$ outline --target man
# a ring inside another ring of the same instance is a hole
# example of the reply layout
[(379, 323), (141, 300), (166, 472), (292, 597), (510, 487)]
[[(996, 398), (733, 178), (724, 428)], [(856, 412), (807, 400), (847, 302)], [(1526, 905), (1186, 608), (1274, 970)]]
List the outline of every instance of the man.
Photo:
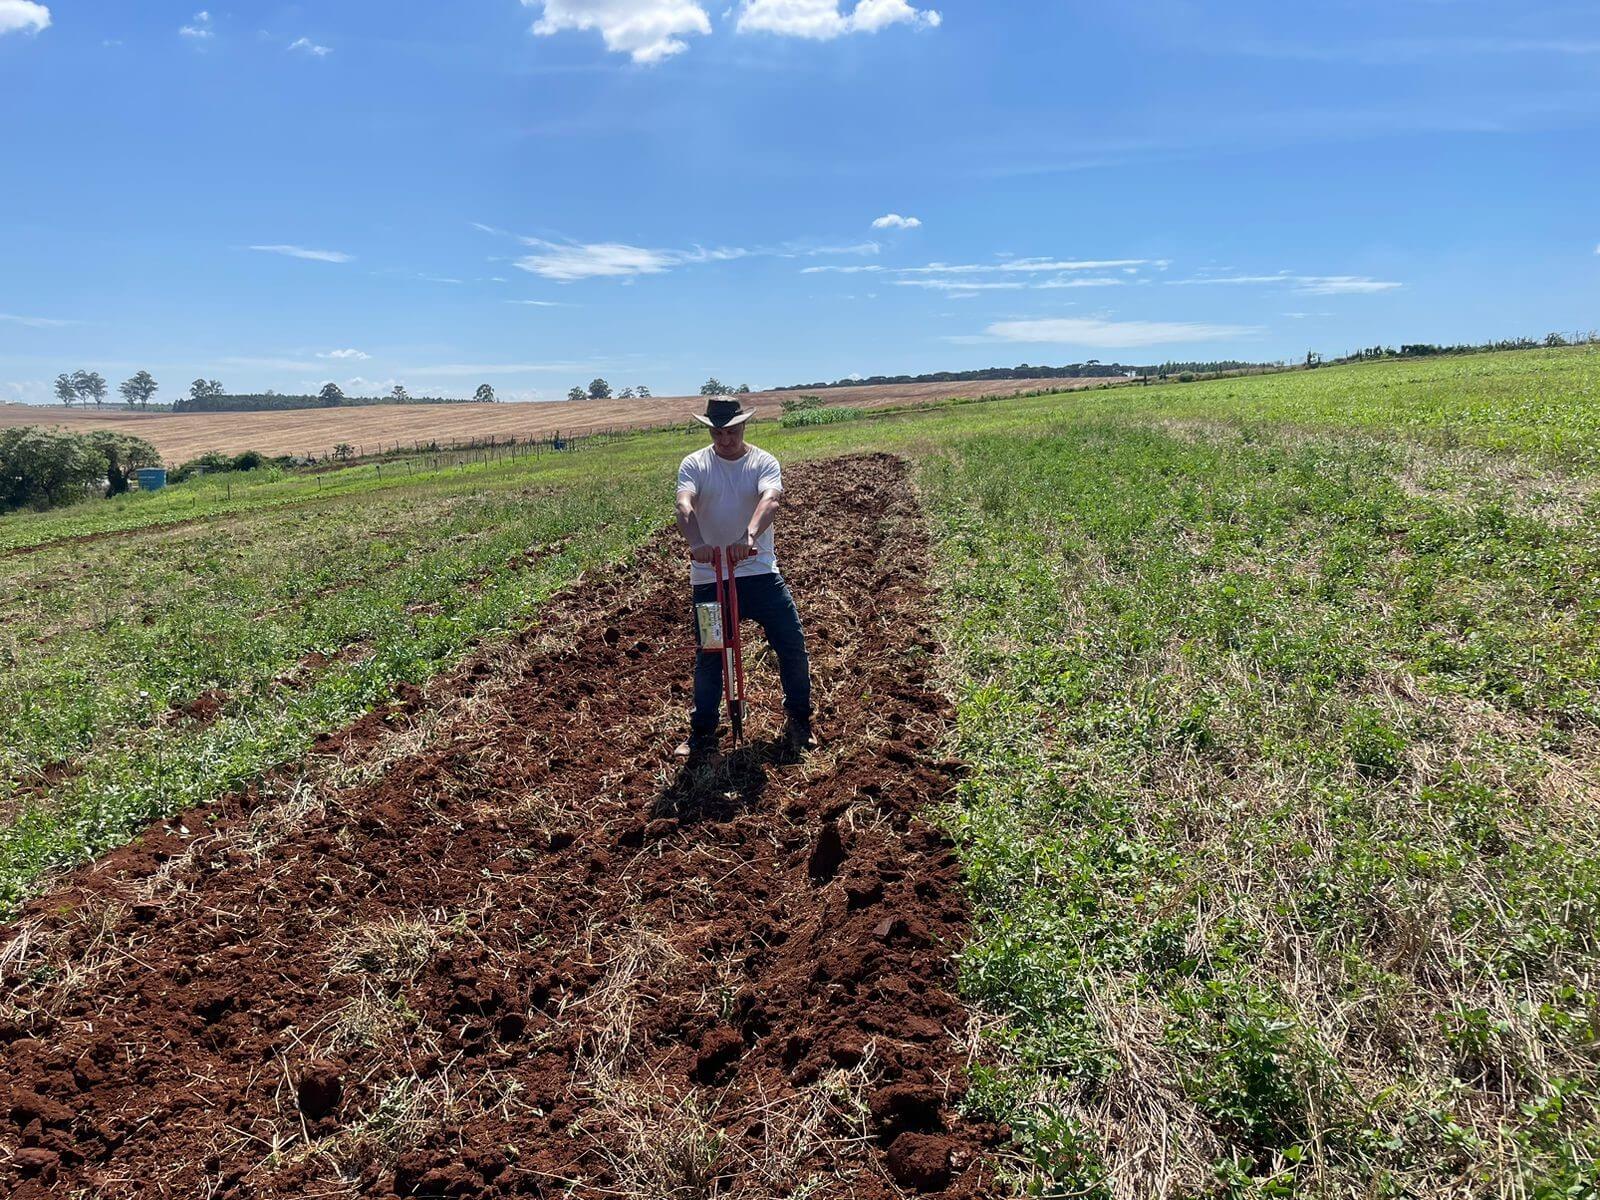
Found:
[[(740, 615), (760, 623), (778, 661), (787, 718), (785, 741), (797, 753), (814, 746), (809, 665), (803, 633), (793, 598), (777, 567), (772, 527), (783, 492), (780, 465), (772, 455), (746, 442), (744, 424), (753, 413), (731, 397), (711, 397), (699, 421), (711, 429), (712, 444), (684, 458), (679, 469), (676, 500), (678, 527), (690, 548), (693, 603), (715, 601), (714, 550), (723, 549), (732, 565)], [(679, 758), (698, 756), (715, 749), (723, 686), (723, 655), (697, 652), (690, 737), (675, 750)]]

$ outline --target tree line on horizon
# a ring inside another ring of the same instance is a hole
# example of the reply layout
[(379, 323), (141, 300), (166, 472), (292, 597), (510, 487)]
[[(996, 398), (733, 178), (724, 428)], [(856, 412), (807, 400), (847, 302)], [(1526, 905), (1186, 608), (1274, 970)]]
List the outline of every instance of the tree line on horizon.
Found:
[[(219, 381), (202, 379), (193, 380), (186, 396), (165, 407), (174, 412), (258, 411), (326, 407), (401, 404), (457, 404), (498, 402), (492, 385), (480, 384), (471, 398), (423, 396), (413, 397), (403, 385), (396, 385), (388, 395), (373, 397), (347, 396), (336, 383), (326, 383), (316, 395), (284, 395), (270, 390), (264, 393), (228, 394)], [(81, 370), (58, 375), (53, 386), (55, 397), (67, 406), (103, 407), (108, 393), (107, 381), (99, 372)], [(141, 370), (117, 387), (129, 409), (147, 409), (160, 386), (147, 370)]]

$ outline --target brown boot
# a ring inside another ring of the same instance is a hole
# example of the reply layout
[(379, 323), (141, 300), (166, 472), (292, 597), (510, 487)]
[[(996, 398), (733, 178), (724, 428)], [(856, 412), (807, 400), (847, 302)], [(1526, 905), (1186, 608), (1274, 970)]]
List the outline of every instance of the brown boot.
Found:
[(787, 748), (794, 753), (799, 754), (816, 748), (819, 744), (809, 721), (790, 717), (786, 723), (784, 741)]
[(706, 757), (715, 752), (717, 745), (714, 735), (700, 735), (693, 734), (675, 747), (674, 757), (681, 760), (693, 760)]

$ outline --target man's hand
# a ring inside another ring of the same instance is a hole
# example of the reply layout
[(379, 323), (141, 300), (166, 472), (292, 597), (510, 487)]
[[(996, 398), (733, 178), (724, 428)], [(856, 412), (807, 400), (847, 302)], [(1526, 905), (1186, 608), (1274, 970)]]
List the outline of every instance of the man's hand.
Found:
[(693, 561), (708, 565), (713, 563), (717, 548), (706, 544), (691, 547), (690, 556)]
[(759, 552), (754, 536), (747, 534), (744, 540), (735, 543), (728, 548), (728, 556), (731, 564), (735, 566), (747, 559), (756, 556)]

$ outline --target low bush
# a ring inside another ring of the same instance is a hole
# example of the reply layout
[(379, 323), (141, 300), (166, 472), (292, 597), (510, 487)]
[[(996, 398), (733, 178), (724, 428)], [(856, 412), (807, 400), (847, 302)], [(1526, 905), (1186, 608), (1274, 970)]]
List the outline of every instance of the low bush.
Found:
[(857, 419), (865, 415), (862, 410), (843, 406), (797, 406), (791, 409), (786, 401), (785, 411), (780, 421), (781, 426), (785, 428), (819, 425)]
[(0, 431), (0, 513), (25, 508), (42, 510), (84, 499), (103, 486), (109, 496), (128, 491), (131, 472), (140, 467), (157, 465), (161, 458), (153, 445), (141, 439), (103, 430), (85, 435), (28, 426), (22, 426)]

